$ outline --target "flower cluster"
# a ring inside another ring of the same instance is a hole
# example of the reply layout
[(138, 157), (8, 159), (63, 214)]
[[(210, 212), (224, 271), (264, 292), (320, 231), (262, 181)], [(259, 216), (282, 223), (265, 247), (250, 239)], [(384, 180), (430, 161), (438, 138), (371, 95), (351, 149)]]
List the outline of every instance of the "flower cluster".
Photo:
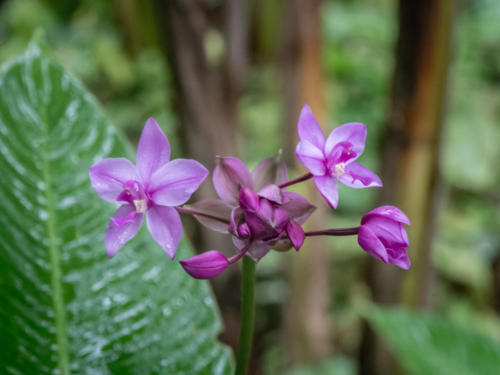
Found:
[[(251, 174), (242, 161), (236, 158), (219, 158), (213, 174), (213, 183), (220, 200), (207, 200), (198, 202), (191, 206), (193, 214), (201, 223), (214, 230), (232, 235), (234, 245), (239, 249), (238, 253), (224, 262), (224, 255), (214, 250), (180, 262), (190, 275), (197, 278), (205, 278), (208, 267), (213, 270), (211, 276), (215, 276), (226, 267), (246, 255), (257, 261), (274, 248), (286, 249), (292, 246), (298, 251), (304, 242), (305, 234), (301, 226), (315, 209), (301, 194), (289, 192), (283, 186), (288, 180), (287, 168), (279, 156), (266, 159), (259, 163)], [(218, 212), (217, 218), (211, 217), (207, 214)]]
[(93, 165), (89, 171), (92, 186), (103, 199), (121, 204), (110, 221), (105, 240), (106, 252), (111, 257), (138, 232), (145, 215), (149, 231), (154, 239), (173, 260), (182, 231), (179, 213), (191, 214), (202, 224), (215, 231), (231, 235), (238, 252), (228, 258), (218, 251), (212, 250), (179, 262), (191, 277), (203, 279), (214, 277), (244, 256), (248, 256), (257, 262), (272, 249), (285, 250), (292, 248), (299, 251), (307, 236), (324, 235), (357, 235), (359, 244), (367, 253), (384, 262), (406, 269), (411, 266), (406, 250), (409, 244), (404, 224), (410, 225), (410, 221), (400, 209), (392, 206), (379, 207), (362, 216), (360, 226), (354, 228), (332, 229), (305, 232), (302, 226), (315, 209), (301, 194), (287, 191), (289, 186), (311, 179), (330, 207), (336, 209), (339, 200), (337, 182), (353, 188), (380, 187), (382, 183), (378, 176), (356, 161), (363, 152), (367, 133), (366, 126), (360, 123), (349, 123), (338, 127), (325, 137), (310, 108), (305, 104), (298, 122), (299, 143), (296, 149), (297, 158), (310, 171), (306, 175), (289, 181), (287, 168), (279, 155), (263, 160), (250, 172), (242, 161), (233, 157), (219, 157), (211, 179), (220, 199), (200, 201), (188, 206), (184, 205), (208, 175), (208, 171), (197, 161), (184, 159), (170, 160), (170, 147), (167, 138), (153, 119), (148, 120), (140, 138), (135, 165), (123, 158), (105, 159)]

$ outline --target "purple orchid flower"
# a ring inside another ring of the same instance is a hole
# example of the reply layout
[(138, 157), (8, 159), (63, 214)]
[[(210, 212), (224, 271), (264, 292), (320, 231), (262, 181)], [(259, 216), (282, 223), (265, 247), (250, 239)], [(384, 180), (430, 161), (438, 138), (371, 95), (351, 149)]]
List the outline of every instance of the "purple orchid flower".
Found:
[(355, 161), (364, 151), (367, 130), (365, 125), (361, 123), (348, 123), (335, 128), (326, 139), (309, 106), (304, 104), (298, 122), (298, 132), (300, 141), (296, 149), (296, 154), (299, 160), (309, 171), (313, 176), (316, 187), (330, 206), (336, 209), (338, 202), (338, 192), (337, 181), (353, 188), (380, 187), (382, 183), (379, 177), (364, 166)]
[(406, 215), (398, 208), (393, 206), (381, 206), (369, 212), (362, 217), (361, 224), (358, 234), (358, 243), (364, 250), (374, 257), (386, 263), (392, 263), (401, 268), (407, 270), (410, 268), (410, 261), (408, 257), (406, 249), (409, 245), (408, 237), (405, 228), (403, 224), (411, 225), (410, 221)]
[(170, 161), (170, 146), (167, 138), (154, 119), (150, 118), (146, 123), (141, 135), (136, 156), (136, 165), (124, 158), (111, 158), (102, 160), (93, 165), (89, 170), (89, 174), (92, 186), (101, 198), (107, 201), (122, 204), (110, 220), (105, 239), (105, 245), (108, 256), (113, 257), (124, 244), (136, 235), (142, 224), (145, 214), (148, 229), (156, 242), (160, 245), (170, 258), (174, 259), (182, 231), (182, 226), (179, 214), (174, 207), (184, 204), (208, 175), (206, 168), (196, 161), (185, 159), (178, 159)]
[[(213, 184), (221, 200), (207, 200), (198, 202), (191, 206), (199, 212), (203, 212), (209, 215), (205, 216), (195, 216), (200, 222), (211, 229), (224, 233), (231, 233), (236, 247), (241, 251), (245, 249), (246, 255), (257, 261), (266, 254), (271, 248), (278, 246), (282, 249), (293, 245), (297, 250), (301, 247), (305, 236), (301, 226), (315, 209), (304, 197), (296, 193), (288, 192), (278, 186), (288, 180), (288, 174), (286, 166), (280, 157), (272, 157), (264, 160), (250, 173), (246, 166), (237, 158), (228, 157), (219, 159), (213, 174)], [(210, 219), (210, 214), (225, 219), (223, 221)]]

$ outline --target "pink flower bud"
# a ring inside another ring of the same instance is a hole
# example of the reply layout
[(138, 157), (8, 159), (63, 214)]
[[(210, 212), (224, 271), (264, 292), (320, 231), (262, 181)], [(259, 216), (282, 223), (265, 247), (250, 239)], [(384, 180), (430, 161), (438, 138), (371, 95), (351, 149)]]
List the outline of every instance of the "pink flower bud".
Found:
[(251, 189), (243, 187), (240, 191), (239, 196), (239, 204), (242, 209), (246, 211), (253, 212), (257, 211), (258, 210), (260, 206), (259, 199), (258, 195), (253, 191)]
[(404, 224), (410, 225), (410, 221), (402, 211), (396, 207), (392, 206), (381, 206), (365, 214), (362, 219), (358, 234), (358, 243), (368, 253), (378, 259), (386, 263), (392, 263), (399, 267), (408, 270), (410, 267), (410, 261), (408, 257), (406, 249), (409, 245), (409, 241)]
[(187, 273), (194, 278), (201, 279), (208, 279), (216, 276), (224, 270), (229, 264), (227, 258), (219, 252), (215, 250), (211, 250), (206, 252), (184, 260), (179, 262)]
[(305, 234), (304, 231), (301, 226), (297, 222), (293, 221), (288, 221), (287, 225), (286, 226), (286, 231), (289, 238), (292, 244), (297, 251), (298, 251), (303, 244), (305, 238)]
[(240, 238), (247, 238), (250, 236), (251, 232), (249, 227), (247, 223), (242, 223), (242, 224), (238, 226), (238, 228), (237, 233)]

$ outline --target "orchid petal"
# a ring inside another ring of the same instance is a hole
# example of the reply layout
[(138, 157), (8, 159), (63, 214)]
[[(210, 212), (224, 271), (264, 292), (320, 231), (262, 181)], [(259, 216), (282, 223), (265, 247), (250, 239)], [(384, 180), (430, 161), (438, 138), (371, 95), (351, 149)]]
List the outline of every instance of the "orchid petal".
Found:
[(280, 153), (276, 156), (265, 159), (258, 164), (253, 170), (251, 174), (255, 191), (259, 190), (265, 186), (271, 184), (279, 185), (284, 183), (288, 181), (288, 173), (286, 165)]
[(270, 223), (273, 218), (273, 207), (271, 203), (267, 200), (263, 199), (261, 202), (258, 213), (259, 216), (266, 221)]
[(110, 202), (116, 202), (118, 197), (122, 191), (124, 183), (130, 180), (137, 180), (138, 176), (136, 171), (136, 167), (128, 160), (124, 158), (108, 158), (100, 161), (91, 166), (89, 170), (89, 175), (92, 186), (99, 196), (103, 199)]
[(147, 226), (153, 238), (163, 249), (172, 260), (175, 256), (182, 231), (182, 225), (180, 217), (178, 213), (174, 208), (159, 205), (155, 205), (146, 211)]
[(410, 268), (411, 264), (410, 260), (405, 249), (406, 248), (394, 249), (389, 248), (388, 247), (387, 252), (389, 256), (389, 262), (403, 269), (407, 270)]
[(139, 141), (136, 160), (137, 169), (142, 179), (142, 182), (147, 186), (153, 173), (160, 168), (170, 160), (170, 146), (167, 138), (157, 123), (153, 118), (149, 118), (144, 127)]
[[(256, 262), (257, 262), (271, 250), (271, 245), (264, 241), (253, 241), (250, 246), (246, 254), (246, 255)], [(240, 250), (247, 246), (250, 240), (241, 240), (236, 237), (233, 237), (233, 242), (236, 247)]]
[(233, 233), (237, 233), (237, 229), (240, 224), (244, 221), (244, 212), (241, 208), (241, 207), (237, 206), (232, 209), (231, 214), (229, 228), (228, 227), (229, 232)]
[(252, 236), (257, 239), (266, 239), (274, 237), (279, 234), (279, 230), (277, 230), (274, 224), (274, 215), (275, 213), (269, 201), (266, 200), (262, 200), (258, 212), (250, 212), (246, 211), (244, 215), (245, 222), (247, 223), (251, 230)]
[(314, 211), (317, 208), (310, 203), (309, 203), (306, 198), (301, 195), (297, 193), (291, 192), (283, 192), (284, 202), (282, 206), (288, 213), (290, 219), (293, 220), (302, 225), (309, 217)]
[(338, 180), (345, 185), (354, 188), (380, 187), (382, 186), (382, 182), (378, 176), (371, 171), (366, 167), (356, 162), (352, 162), (352, 163), (345, 165), (345, 174), (338, 177)]
[(276, 231), (272, 226), (270, 220), (261, 216), (256, 213), (249, 212), (245, 212), (245, 216), (244, 217), (245, 221), (248, 225), (254, 238), (262, 239), (271, 237), (276, 235)]
[(363, 153), (365, 146), (367, 131), (366, 126), (361, 123), (347, 123), (336, 128), (331, 132), (326, 141), (324, 151), (328, 157), (336, 145), (342, 142), (346, 142), (350, 143), (352, 148), (352, 152), (356, 155), (353, 160), (360, 156)]
[(323, 197), (330, 206), (334, 209), (337, 207), (338, 201), (338, 188), (337, 183), (334, 177), (330, 176), (315, 176), (314, 179), (315, 184), (318, 189)]
[(339, 143), (335, 145), (331, 152), (327, 156), (327, 160), (326, 165), (329, 170), (337, 164), (342, 163), (347, 164), (352, 162), (357, 159), (358, 155), (352, 150), (352, 146), (350, 142), (345, 141)]
[(239, 195), (239, 204), (242, 209), (246, 211), (253, 212), (257, 211), (259, 209), (260, 205), (260, 200), (258, 195), (252, 190), (248, 188), (244, 187), (240, 190)]
[(400, 223), (400, 227), (402, 236), (403, 243), (405, 244), (405, 247), (408, 247), (410, 243), (409, 242), (409, 238), (406, 229), (402, 223)]
[(301, 226), (301, 225), (294, 221), (289, 221), (286, 226), (286, 232), (288, 236), (288, 237), (296, 250), (299, 251), (305, 239), (305, 235), (304, 231)]
[(126, 215), (122, 217), (111, 217), (110, 220), (111, 221), (115, 224), (120, 227), (126, 224), (134, 221), (136, 213), (135, 208), (132, 210)]
[(300, 141), (307, 141), (322, 151), (325, 143), (325, 138), (323, 132), (314, 115), (310, 107), (306, 103), (303, 107), (300, 114), (298, 122), (298, 133)]
[(364, 224), (369, 217), (373, 215), (377, 215), (389, 218), (396, 221), (409, 225), (411, 225), (410, 221), (403, 211), (395, 206), (390, 206), (387, 205), (378, 207), (364, 215), (361, 221), (361, 224)]
[(256, 262), (258, 261), (270, 251), (272, 247), (269, 243), (262, 241), (254, 241), (248, 250), (246, 254), (246, 255)]
[[(185, 208), (190, 209), (216, 217), (229, 221), (231, 216), (231, 207), (221, 200), (202, 200), (195, 203)], [(204, 216), (194, 215), (197, 220), (202, 224), (208, 228), (221, 233), (229, 233), (229, 224), (221, 221)]]
[(299, 160), (313, 175), (318, 176), (322, 176), (326, 174), (325, 159), (322, 150), (318, 148), (307, 140), (303, 140), (296, 146), (296, 155)]
[(365, 226), (360, 226), (358, 234), (358, 242), (361, 247), (368, 253), (374, 257), (384, 262), (384, 263), (388, 263), (389, 259), (386, 248), (382, 243), (372, 231), (371, 229)]
[(116, 221), (135, 212), (135, 208), (129, 204), (125, 204), (118, 208), (109, 224), (105, 239), (105, 246), (107, 254), (111, 258), (122, 248), (124, 244), (134, 237), (140, 229), (143, 219), (143, 214), (135, 213), (134, 219), (117, 226)]
[(266, 186), (259, 190), (257, 194), (261, 197), (266, 198), (266, 199), (276, 203), (281, 204), (283, 203), (283, 197), (282, 190), (276, 185), (272, 184)]
[(252, 188), (252, 178), (247, 168), (241, 160), (231, 157), (225, 157), (223, 158), (218, 158), (218, 161), (213, 173), (213, 184), (216, 191), (220, 198), (234, 206), (238, 205), (239, 191), (240, 187), (245, 187)]
[(229, 264), (227, 258), (222, 254), (214, 249), (181, 261), (180, 264), (189, 275), (197, 279), (208, 279), (216, 276), (226, 269)]
[(238, 250), (242, 250), (244, 247), (248, 245), (249, 241), (250, 240), (246, 239), (243, 240), (235, 236), (233, 236), (232, 239), (232, 241), (235, 246)]
[(408, 238), (403, 224), (401, 223), (385, 217), (374, 215), (369, 218), (363, 225), (369, 227), (376, 236), (380, 239), (384, 246), (392, 248), (407, 247), (409, 246)]
[(275, 229), (279, 232), (280, 232), (284, 229), (286, 225), (289, 220), (289, 216), (287, 211), (285, 209), (278, 207), (273, 210), (273, 217), (272, 224)]
[(289, 219), (288, 211), (280, 207), (274, 207), (271, 202), (263, 198), (260, 203), (260, 208), (256, 211), (250, 211), (246, 210), (244, 214), (244, 218), (251, 230), (252, 236), (257, 239), (263, 240), (263, 239), (267, 240), (272, 238), (274, 239), (282, 233)]
[(198, 188), (208, 174), (207, 169), (195, 160), (185, 159), (176, 159), (169, 162), (155, 172), (151, 179), (148, 191), (154, 203), (165, 206), (178, 206), (184, 204)]

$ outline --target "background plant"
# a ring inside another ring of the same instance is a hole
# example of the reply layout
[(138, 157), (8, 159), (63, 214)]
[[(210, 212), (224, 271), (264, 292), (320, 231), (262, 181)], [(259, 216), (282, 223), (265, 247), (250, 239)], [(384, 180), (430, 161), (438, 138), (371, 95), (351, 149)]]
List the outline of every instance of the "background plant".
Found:
[[(493, 339), (500, 337), (498, 321), (498, 271), (499, 225), (497, 183), (499, 101), (498, 80), (498, 5), (493, 1), (458, 1), (455, 16), (447, 114), (443, 136), (444, 147), (441, 159), (442, 193), (432, 257), (437, 277), (434, 283), (434, 311), (444, 319), (461, 327), (465, 326)], [(98, 99), (108, 117), (136, 144), (144, 119), (154, 115), (173, 144), (181, 129), (172, 101), (179, 93), (174, 84), (175, 76), (163, 54), (160, 33), (152, 32), (151, 21), (128, 22), (127, 11), (134, 2), (77, 1), (68, 6), (63, 2), (27, 0), (3, 0), (0, 10), (0, 60), (4, 62), (23, 52), (35, 29), (43, 27), (56, 59), (83, 82)], [(370, 125), (370, 134), (383, 134), (391, 87), (390, 80), (393, 63), (393, 46), (397, 37), (396, 1), (337, 1), (323, 1), (319, 13), (322, 39), (320, 45), (326, 108), (324, 123), (331, 127), (349, 121), (358, 120)], [(325, 331), (333, 347), (327, 359), (309, 366), (302, 364), (303, 358), (282, 345), (283, 308), (289, 301), (290, 284), (283, 280), (288, 267), (278, 257), (270, 256), (259, 266), (257, 296), (257, 341), (253, 371), (274, 374), (294, 366), (293, 373), (323, 373), (327, 371), (351, 374), (356, 372), (361, 335), (363, 303), (370, 295), (363, 254), (354, 240), (343, 238), (327, 245), (333, 249), (327, 263), (332, 270), (326, 293), (331, 299), (327, 322), (332, 324)], [(279, 147), (287, 147), (282, 136), (283, 104), (285, 100), (280, 79), (285, 67), (276, 63), (278, 51), (284, 48), (284, 37), (291, 34), (281, 27), (287, 16), (278, 2), (257, 2), (251, 16), (251, 56), (243, 82), (242, 96), (238, 101), (238, 116), (243, 142), (237, 142), (242, 159), (250, 162), (250, 168), (258, 163), (258, 155), (271, 156)], [(327, 216), (324, 222), (347, 227), (357, 224), (357, 216), (371, 207), (374, 197), (372, 190), (361, 193), (343, 189), (344, 205), (332, 216)], [(234, 345), (236, 299), (233, 287), (237, 275), (216, 282), (217, 296), (224, 314), (226, 331), (222, 339)], [(206, 47), (212, 57), (212, 63), (225, 56), (225, 38), (220, 26), (223, 1), (203, 1), (210, 10), (212, 23)], [(375, 135), (369, 139), (363, 161), (374, 171), (378, 170), (381, 144)], [(147, 10), (133, 12), (133, 20), (150, 20)], [(177, 157), (187, 155), (179, 149)], [(2, 202), (1, 207), (8, 207), (9, 202)]]

